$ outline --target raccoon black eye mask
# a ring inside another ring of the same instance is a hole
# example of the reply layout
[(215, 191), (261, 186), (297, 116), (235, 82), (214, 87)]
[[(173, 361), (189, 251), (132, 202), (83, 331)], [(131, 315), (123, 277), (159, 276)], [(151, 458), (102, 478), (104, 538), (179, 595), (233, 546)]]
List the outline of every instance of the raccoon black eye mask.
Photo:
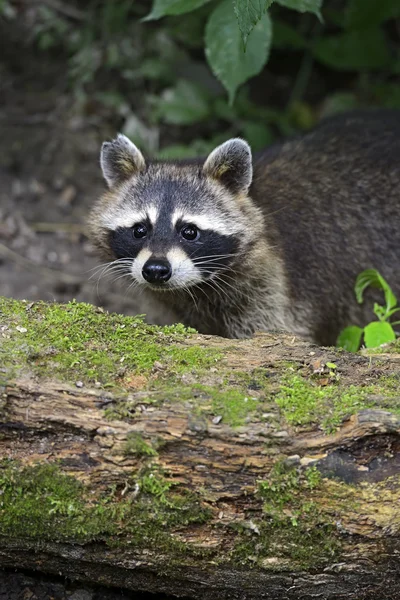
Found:
[(354, 279), (363, 269), (374, 267), (388, 280), (396, 293), (400, 295), (400, 277), (398, 267), (400, 256), (400, 111), (380, 110), (346, 114), (324, 121), (312, 132), (272, 147), (254, 158), (246, 141), (237, 138), (229, 140), (212, 151), (208, 157), (189, 161), (165, 162), (147, 160), (130, 140), (122, 135), (102, 145), (100, 163), (109, 191), (95, 204), (89, 219), (90, 237), (102, 256), (123, 271), (133, 290), (138, 286), (159, 297), (176, 312), (180, 320), (202, 332), (234, 337), (250, 336), (257, 330), (283, 329), (320, 343), (333, 344), (340, 329), (350, 324), (363, 325), (368, 318), (368, 307), (353, 302)]

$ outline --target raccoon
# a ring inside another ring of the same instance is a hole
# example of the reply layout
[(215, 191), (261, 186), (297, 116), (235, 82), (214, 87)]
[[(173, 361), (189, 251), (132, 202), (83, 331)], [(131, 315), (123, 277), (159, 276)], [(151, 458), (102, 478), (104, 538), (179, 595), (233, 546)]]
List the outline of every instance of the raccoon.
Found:
[(362, 325), (371, 320), (371, 304), (357, 305), (354, 296), (354, 284), (357, 275), (366, 268), (376, 268), (400, 294), (400, 110), (375, 110), (344, 114), (322, 121), (313, 131), (275, 145), (253, 157), (248, 142), (238, 138), (231, 139), (214, 149), (207, 158), (178, 162), (148, 161), (131, 141), (123, 135), (103, 144), (101, 151), (101, 168), (109, 189), (93, 208), (89, 220), (91, 240), (106, 260), (112, 261), (122, 269), (135, 285), (162, 299), (181, 321), (203, 333), (235, 338), (248, 337), (258, 330), (285, 330), (322, 345), (333, 345), (341, 329), (350, 324)]

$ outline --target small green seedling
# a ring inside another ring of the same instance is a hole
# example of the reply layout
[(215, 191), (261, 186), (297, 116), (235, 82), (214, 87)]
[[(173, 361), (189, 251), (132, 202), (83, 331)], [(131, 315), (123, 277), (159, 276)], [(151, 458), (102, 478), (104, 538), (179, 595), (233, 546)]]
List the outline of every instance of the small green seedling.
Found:
[(397, 299), (389, 285), (376, 269), (368, 269), (359, 274), (356, 280), (355, 287), (355, 292), (358, 303), (362, 304), (364, 292), (369, 286), (380, 289), (384, 292), (386, 306), (382, 306), (377, 303), (374, 304), (374, 312), (378, 320), (370, 323), (363, 328), (356, 326), (350, 326), (344, 329), (340, 334), (337, 341), (337, 346), (342, 347), (351, 352), (355, 352), (360, 348), (362, 341), (367, 348), (373, 348), (395, 340), (397, 336), (392, 326), (400, 324), (400, 321), (392, 322), (388, 321), (395, 313), (400, 311), (400, 308), (397, 303)]

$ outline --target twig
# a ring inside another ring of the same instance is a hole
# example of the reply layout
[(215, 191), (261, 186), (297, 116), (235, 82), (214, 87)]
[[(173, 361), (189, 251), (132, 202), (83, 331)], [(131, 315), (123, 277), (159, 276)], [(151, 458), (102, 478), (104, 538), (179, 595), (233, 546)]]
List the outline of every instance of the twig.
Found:
[(80, 234), (85, 235), (86, 231), (82, 224), (72, 223), (63, 223), (41, 222), (33, 222), (29, 223), (30, 228), (37, 232), (56, 232), (60, 231), (68, 233), (76, 233)]
[(30, 269), (34, 268), (44, 274), (53, 278), (56, 277), (60, 280), (66, 283), (73, 284), (77, 284), (82, 282), (81, 278), (64, 272), (59, 270), (41, 266), (30, 260), (13, 251), (3, 244), (0, 243), (0, 256), (6, 257), (18, 264), (26, 268)]

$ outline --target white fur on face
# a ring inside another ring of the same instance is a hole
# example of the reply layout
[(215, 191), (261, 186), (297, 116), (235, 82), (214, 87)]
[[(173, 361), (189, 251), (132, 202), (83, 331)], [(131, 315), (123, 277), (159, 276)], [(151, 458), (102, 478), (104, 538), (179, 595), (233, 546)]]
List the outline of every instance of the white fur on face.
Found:
[(129, 228), (136, 224), (147, 220), (147, 216), (146, 212), (132, 209), (120, 209), (116, 211), (114, 208), (107, 210), (109, 211), (105, 211), (101, 218), (102, 225), (113, 232), (119, 228)]
[(195, 266), (193, 262), (182, 249), (178, 247), (175, 247), (167, 252), (166, 258), (170, 262), (172, 269), (172, 276), (168, 283), (169, 283), (171, 287), (182, 287), (199, 283), (202, 281), (201, 271)]
[(141, 210), (128, 205), (129, 206), (122, 206), (117, 209), (111, 208), (105, 211), (101, 218), (102, 220), (102, 225), (108, 229), (114, 231), (119, 228), (130, 228), (139, 223), (149, 221), (153, 227), (155, 226), (159, 212), (156, 206), (151, 206), (145, 209)]
[[(179, 288), (200, 283), (202, 279), (201, 273), (184, 251), (180, 247), (175, 247), (168, 251), (165, 258), (169, 261), (172, 269), (172, 274), (170, 279), (164, 286), (157, 286), (157, 290)], [(153, 256), (151, 251), (145, 248), (140, 251), (132, 263), (131, 269), (131, 273), (134, 279), (139, 283), (152, 286), (143, 278), (142, 270), (146, 262)]]
[(147, 249), (142, 249), (133, 261), (131, 268), (131, 273), (134, 278), (138, 283), (142, 283), (147, 284), (147, 283), (142, 274), (143, 267), (148, 260), (152, 255), (151, 251)]
[(175, 227), (178, 220), (182, 220), (185, 223), (193, 224), (201, 230), (211, 230), (223, 235), (229, 235), (237, 233), (240, 231), (240, 227), (235, 223), (229, 223), (211, 214), (208, 215), (204, 214), (190, 214), (186, 213), (181, 210), (176, 210), (171, 217), (172, 226)]

